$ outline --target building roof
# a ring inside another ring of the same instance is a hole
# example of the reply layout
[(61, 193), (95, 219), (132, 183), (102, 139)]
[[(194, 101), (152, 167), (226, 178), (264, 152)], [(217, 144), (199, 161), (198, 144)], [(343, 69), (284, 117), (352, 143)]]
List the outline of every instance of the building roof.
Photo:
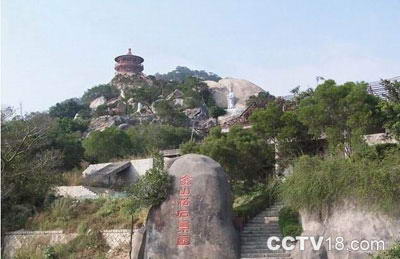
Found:
[(124, 55), (117, 56), (114, 60), (117, 62), (119, 62), (121, 58), (122, 57), (126, 57), (134, 59), (136, 59), (137, 62), (140, 63), (144, 62), (144, 59), (142, 57), (138, 56), (132, 54), (131, 48), (129, 48), (128, 51), (128, 53)]
[[(369, 93), (374, 95), (378, 97), (385, 98), (386, 93), (387, 95), (387, 90), (382, 86), (380, 81), (374, 81), (367, 84), (369, 85), (368, 90)], [(400, 81), (400, 76), (396, 76), (398, 77), (395, 77), (387, 79), (385, 80), (394, 81)]]

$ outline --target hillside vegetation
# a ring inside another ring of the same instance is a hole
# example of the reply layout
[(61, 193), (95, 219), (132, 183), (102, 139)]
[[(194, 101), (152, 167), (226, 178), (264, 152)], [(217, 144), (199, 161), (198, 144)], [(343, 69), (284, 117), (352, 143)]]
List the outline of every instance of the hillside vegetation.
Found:
[[(166, 81), (153, 78), (126, 78), (116, 77), (113, 83), (132, 87), (126, 90), (126, 98), (118, 101), (131, 103), (121, 110), (123, 116), (152, 118), (147, 121), (141, 121), (125, 130), (114, 126), (101, 131), (89, 130), (94, 119), (98, 118), (101, 110), (111, 114), (113, 107), (102, 107), (99, 111), (88, 108), (88, 102), (101, 95), (112, 100), (116, 94), (111, 86), (99, 86), (88, 91), (82, 100), (70, 99), (51, 108), (49, 113), (33, 113), (22, 117), (18, 116), (10, 109), (2, 110), (2, 231), (16, 230), (28, 226), (32, 229), (49, 229), (60, 228), (72, 231), (86, 227), (126, 227), (129, 220), (129, 202), (140, 196), (156, 202), (160, 193), (164, 199), (167, 191), (157, 192), (167, 180), (162, 173), (153, 178), (151, 173), (146, 179), (155, 187), (153, 191), (133, 190), (128, 200), (87, 201), (76, 203), (66, 200), (53, 201), (49, 194), (55, 186), (63, 183), (63, 172), (76, 168), (73, 172), (79, 171), (82, 162), (105, 162), (130, 156), (147, 156), (155, 150), (181, 147), (183, 152), (201, 153), (211, 157), (223, 166), (232, 184), (236, 201), (235, 208), (237, 215), (250, 218), (275, 197), (276, 193), (269, 190), (271, 175), (281, 175), (289, 165), (294, 165), (293, 176), (288, 176), (280, 189), (283, 199), (294, 209), (318, 209), (350, 197), (372, 203), (376, 209), (396, 214), (400, 187), (398, 151), (385, 152), (386, 148), (368, 148), (363, 139), (364, 134), (388, 131), (392, 136), (400, 138), (398, 123), (400, 116), (399, 103), (400, 84), (396, 82), (384, 83), (389, 91), (386, 100), (368, 94), (366, 83), (346, 83), (340, 86), (332, 80), (327, 80), (316, 88), (301, 92), (296, 89), (292, 100), (262, 96), (252, 98), (253, 102), (261, 104), (250, 116), (251, 130), (234, 127), (226, 134), (218, 127), (213, 128), (206, 136), (198, 135), (191, 129), (193, 120), (189, 120), (184, 110), (202, 107), (210, 111), (216, 106), (208, 87), (197, 78), (187, 78), (182, 81)], [(166, 97), (182, 92), (182, 105), (177, 105)], [(137, 112), (137, 101), (143, 105), (143, 111)], [(165, 179), (160, 188), (158, 179)], [(74, 175), (68, 179), (76, 180)]]
[(310, 211), (322, 211), (327, 209), (331, 206), (338, 204), (346, 200), (351, 201), (357, 201), (362, 204), (367, 208), (398, 216), (400, 215), (400, 149), (394, 150), (390, 150), (381, 158), (374, 154), (373, 147), (370, 152), (375, 156), (359, 157), (350, 159), (334, 156), (325, 158), (304, 156), (297, 160), (294, 167), (294, 173), (282, 184), (282, 196), (285, 202), (292, 207), (298, 209), (307, 209)]

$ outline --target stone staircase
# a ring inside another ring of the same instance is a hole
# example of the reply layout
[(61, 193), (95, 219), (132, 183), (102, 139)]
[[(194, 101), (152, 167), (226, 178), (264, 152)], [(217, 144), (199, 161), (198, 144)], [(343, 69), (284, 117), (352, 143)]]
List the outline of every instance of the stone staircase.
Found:
[(283, 203), (275, 203), (272, 207), (268, 208), (246, 223), (240, 235), (241, 239), (241, 259), (290, 259), (290, 253), (285, 251), (281, 248), (275, 251), (268, 249), (267, 245), (267, 241), (269, 237), (274, 236), (281, 238), (283, 237), (281, 233), (279, 228), (278, 221), (279, 210), (283, 207)]

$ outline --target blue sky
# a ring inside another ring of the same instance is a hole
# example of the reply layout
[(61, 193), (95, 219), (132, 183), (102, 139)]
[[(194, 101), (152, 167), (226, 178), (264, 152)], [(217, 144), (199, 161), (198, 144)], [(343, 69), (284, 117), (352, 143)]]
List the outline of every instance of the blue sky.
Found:
[(347, 81), (373, 81), (400, 75), (400, 0), (365, 0), (339, 1), (309, 0), (305, 1), (285, 0), (278, 1), (258, 0), (241, 1), (229, 0), (176, 1), (100, 0), (2, 0), (1, 5), (1, 66), (2, 104), (18, 107), (21, 102), (25, 112), (48, 109), (52, 105), (68, 98), (81, 96), (85, 90), (97, 84), (109, 82), (113, 76), (114, 56), (125, 54), (130, 46), (136, 54), (144, 58), (145, 73), (166, 72), (179, 65), (215, 72), (223, 77), (243, 78), (255, 83), (275, 95), (287, 95), (295, 86), (314, 87), (316, 75), (334, 79), (341, 83)]

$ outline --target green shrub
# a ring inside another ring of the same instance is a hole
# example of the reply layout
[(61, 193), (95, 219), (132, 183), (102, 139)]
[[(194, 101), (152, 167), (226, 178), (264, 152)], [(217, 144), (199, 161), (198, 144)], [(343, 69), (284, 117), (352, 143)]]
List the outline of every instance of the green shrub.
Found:
[(364, 158), (348, 159), (337, 157), (322, 158), (305, 156), (300, 158), (294, 165), (294, 174), (288, 177), (282, 186), (281, 191), (282, 196), (286, 204), (296, 209), (320, 210), (341, 202), (350, 197), (364, 205), (372, 210), (376, 209), (393, 215), (400, 213), (400, 152), (394, 151), (389, 153), (382, 159), (368, 159)]
[(56, 251), (55, 251), (54, 247), (50, 246), (51, 247), (46, 247), (43, 252), (44, 258), (47, 259), (57, 259)]
[(54, 117), (63, 118), (74, 118), (75, 115), (81, 110), (85, 109), (85, 105), (81, 104), (78, 99), (67, 99), (62, 102), (58, 103), (50, 108), (49, 111), (50, 116)]
[(11, 229), (15, 230), (18, 229), (23, 228), (24, 225), (29, 217), (33, 216), (34, 212), (34, 206), (28, 204), (24, 204), (22, 205), (13, 205), (5, 214), (3, 211), (2, 226), (3, 228), (8, 230)]
[(149, 207), (154, 205), (158, 205), (168, 197), (172, 184), (172, 179), (170, 175), (164, 170), (164, 162), (162, 154), (156, 154), (153, 159), (153, 168), (147, 170), (144, 176), (140, 177), (136, 183), (132, 185), (129, 191), (133, 202), (132, 213), (139, 209)]
[(239, 188), (234, 188), (234, 191), (240, 195), (236, 198), (233, 206), (233, 210), (235, 215), (240, 217), (244, 217), (246, 220), (252, 218), (274, 203), (276, 201), (277, 197), (279, 182), (275, 180), (268, 185), (260, 184), (255, 188), (251, 191), (237, 190)]
[(399, 259), (400, 257), (400, 241), (399, 241), (395, 243), (390, 249), (380, 253), (380, 254), (373, 258), (376, 259)]
[(284, 237), (285, 236), (291, 236), (293, 237), (300, 236), (302, 232), (302, 228), (301, 225), (289, 224), (284, 226), (281, 231)]
[(187, 128), (181, 127), (176, 127), (169, 125), (161, 125), (151, 124), (149, 125), (142, 125), (131, 128), (127, 131), (129, 137), (131, 142), (133, 154), (138, 155), (147, 154), (153, 151), (158, 150), (178, 148), (180, 144), (189, 140), (191, 135), (191, 130)]
[(290, 236), (294, 237), (299, 236), (302, 232), (302, 228), (300, 223), (299, 220), (300, 215), (297, 211), (293, 209), (288, 207), (285, 207), (280, 210), (279, 215), (279, 219), (278, 224), (279, 222), (280, 229), (284, 237), (285, 236)]
[(94, 113), (94, 115), (98, 117), (101, 116), (107, 115), (109, 114), (108, 107), (106, 104), (101, 104), (103, 105), (99, 105), (96, 109)]
[(271, 175), (274, 169), (274, 151), (271, 145), (268, 145), (265, 141), (258, 137), (250, 131), (239, 127), (232, 127), (227, 134), (222, 133), (221, 128), (217, 127), (211, 130), (210, 134), (206, 137), (202, 143), (195, 145), (192, 143), (182, 145), (183, 152), (195, 152), (209, 156), (219, 163), (220, 163), (229, 177), (232, 183), (245, 181), (248, 186), (258, 182), (265, 182), (268, 176)]

